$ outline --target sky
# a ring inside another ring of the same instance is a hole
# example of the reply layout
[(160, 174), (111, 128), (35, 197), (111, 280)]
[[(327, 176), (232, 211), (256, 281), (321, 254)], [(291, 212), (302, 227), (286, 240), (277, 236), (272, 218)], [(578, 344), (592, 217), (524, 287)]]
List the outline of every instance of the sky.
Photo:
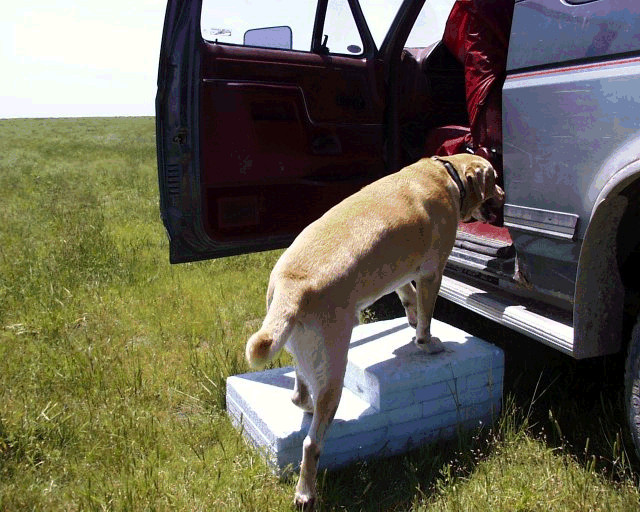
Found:
[[(75, 0), (23, 0), (5, 3), (0, 21), (0, 67), (3, 77), (0, 81), (0, 118), (107, 116), (154, 116), (158, 60), (166, 3), (162, 0)], [(400, 0), (360, 0), (377, 40), (384, 34), (391, 3), (396, 4)], [(253, 13), (264, 11), (264, 17), (274, 12), (273, 5), (286, 0), (205, 0), (231, 5), (241, 20), (243, 5)], [(423, 18), (427, 24), (444, 24), (452, 0), (427, 0), (429, 11)], [(295, 0), (294, 4), (310, 0)]]
[(166, 2), (159, 0), (115, 0), (101, 1), (23, 0), (5, 3), (0, 21), (0, 67), (3, 77), (0, 81), (0, 118), (33, 117), (124, 116), (154, 115), (158, 60)]

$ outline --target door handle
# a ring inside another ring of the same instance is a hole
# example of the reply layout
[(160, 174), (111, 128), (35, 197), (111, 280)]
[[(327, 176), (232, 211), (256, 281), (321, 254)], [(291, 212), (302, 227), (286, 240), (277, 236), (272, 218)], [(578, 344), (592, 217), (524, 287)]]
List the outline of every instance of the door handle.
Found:
[(328, 135), (318, 135), (313, 138), (311, 144), (312, 153), (316, 155), (335, 155), (343, 153), (340, 140), (338, 136), (334, 134)]

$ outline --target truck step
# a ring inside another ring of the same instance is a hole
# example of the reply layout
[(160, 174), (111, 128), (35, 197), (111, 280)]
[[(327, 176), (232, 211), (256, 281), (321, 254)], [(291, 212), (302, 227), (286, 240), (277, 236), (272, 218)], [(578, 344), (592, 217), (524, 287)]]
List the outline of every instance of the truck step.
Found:
[(499, 239), (494, 239), (476, 235), (458, 229), (454, 246), (472, 251), (481, 253), (500, 258), (511, 258), (515, 256), (515, 248), (512, 242)]
[(509, 278), (513, 275), (515, 266), (515, 258), (504, 259), (490, 256), (477, 252), (454, 247), (448, 259), (448, 265), (456, 267), (462, 268), (483, 274), (487, 274), (498, 277)]
[(468, 281), (458, 277), (454, 278), (444, 275), (438, 295), (492, 320), (570, 355), (573, 355), (574, 335), (572, 322), (567, 313), (551, 307), (543, 311), (528, 303), (520, 297), (478, 280)]
[(448, 260), (448, 265), (464, 269), (476, 273), (505, 278), (509, 278), (513, 275), (515, 264), (515, 248), (511, 242), (483, 237), (458, 230), (454, 246)]

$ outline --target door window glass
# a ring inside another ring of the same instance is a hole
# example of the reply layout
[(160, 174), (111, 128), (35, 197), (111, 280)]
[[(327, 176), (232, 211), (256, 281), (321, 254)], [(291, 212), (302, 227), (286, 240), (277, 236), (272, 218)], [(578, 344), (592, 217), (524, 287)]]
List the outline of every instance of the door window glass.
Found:
[(253, 0), (203, 0), (201, 23), (201, 32), (203, 39), (231, 44), (306, 51), (310, 51), (316, 6), (316, 1), (284, 0), (257, 1)]
[[(201, 34), (204, 39), (221, 43), (259, 47), (310, 51), (317, 2), (294, 0), (272, 0), (268, 2), (251, 0), (203, 0), (201, 20)], [(362, 54), (363, 45), (359, 32), (347, 0), (329, 0), (323, 33), (326, 38), (328, 51), (333, 54)]]
[[(405, 46), (410, 47), (426, 47), (441, 39), (445, 24), (452, 6), (455, 0), (427, 0), (424, 5), (418, 17)], [(360, 4), (372, 35), (377, 47), (380, 48), (402, 3), (402, 0), (360, 0)]]
[(325, 21), (323, 33), (323, 39), (325, 35), (327, 40), (326, 46), (331, 54), (361, 54), (363, 49), (363, 44), (356, 24), (347, 0), (329, 0)]
[(432, 0), (425, 3), (408, 37), (405, 47), (414, 48), (424, 48), (442, 39), (445, 25), (454, 2), (454, 0)]
[(402, 0), (360, 0), (360, 5), (368, 25), (377, 48), (380, 48), (389, 29), (400, 7)]

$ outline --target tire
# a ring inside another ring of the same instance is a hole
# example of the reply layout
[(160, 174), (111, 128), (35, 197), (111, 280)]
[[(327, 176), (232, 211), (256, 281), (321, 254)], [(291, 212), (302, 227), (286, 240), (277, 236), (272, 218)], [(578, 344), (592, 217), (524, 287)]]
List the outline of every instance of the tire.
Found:
[(627, 425), (627, 429), (634, 446), (637, 457), (640, 459), (640, 316), (634, 326), (629, 344), (627, 357), (625, 367), (625, 402)]

